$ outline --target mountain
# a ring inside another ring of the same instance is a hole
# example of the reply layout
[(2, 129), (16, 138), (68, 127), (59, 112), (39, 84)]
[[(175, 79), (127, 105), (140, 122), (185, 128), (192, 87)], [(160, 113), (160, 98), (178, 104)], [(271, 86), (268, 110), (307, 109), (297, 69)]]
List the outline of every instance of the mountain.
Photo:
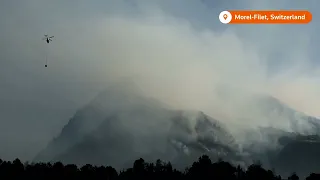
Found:
[[(260, 161), (268, 168), (273, 168), (278, 172), (288, 177), (293, 171), (302, 176), (306, 176), (312, 172), (320, 172), (320, 157), (317, 152), (320, 152), (320, 119), (315, 118), (295, 110), (274, 97), (257, 94), (246, 94), (246, 100), (243, 106), (247, 106), (242, 111), (242, 113), (247, 114), (246, 118), (251, 118), (257, 121), (265, 121), (268, 123), (261, 123), (262, 125), (254, 129), (247, 129), (242, 132), (243, 140), (239, 142), (242, 146), (242, 151), (246, 154), (250, 154), (250, 158), (255, 161)], [(246, 112), (247, 108), (252, 113)]]
[[(278, 173), (287, 173), (292, 170), (300, 174), (309, 173), (307, 164), (292, 163), (299, 162), (304, 158), (308, 159), (317, 158), (316, 152), (320, 150), (318, 136), (320, 132), (320, 120), (296, 111), (273, 97), (258, 94), (238, 93), (232, 90), (224, 90), (219, 93), (221, 105), (232, 112), (241, 112), (237, 121), (242, 120), (246, 124), (245, 128), (239, 126), (238, 133), (229, 131), (228, 124), (223, 123), (223, 119), (217, 120), (200, 111), (173, 110), (171, 107), (156, 100), (145, 96), (137, 87), (131, 84), (117, 84), (108, 88), (85, 106), (78, 110), (64, 127), (58, 137), (49, 142), (48, 146), (35, 157), (34, 161), (61, 161), (65, 163), (86, 164), (88, 163), (110, 165), (118, 169), (130, 167), (132, 161), (141, 157), (148, 161), (159, 159), (170, 161), (176, 168), (184, 168), (189, 165), (201, 155), (208, 154), (214, 162), (220, 158), (236, 164), (248, 165), (258, 160), (269, 168), (276, 168)], [(267, 122), (254, 128), (248, 122)], [(320, 160), (313, 164), (313, 170), (320, 166)]]
[(109, 164), (118, 168), (123, 168), (128, 163), (140, 157), (150, 160), (155, 160), (159, 158), (165, 160), (169, 160), (178, 166), (185, 166), (186, 164), (181, 163), (181, 159), (187, 159), (190, 163), (199, 157), (202, 153), (209, 153), (217, 157), (223, 155), (222, 152), (231, 154), (235, 152), (236, 147), (233, 136), (227, 131), (222, 123), (208, 116), (202, 112), (177, 110), (173, 110), (169, 107), (151, 98), (145, 97), (142, 92), (135, 87), (122, 85), (112, 86), (105, 91), (101, 93), (90, 103), (75, 113), (68, 123), (62, 130), (60, 135), (49, 143), (46, 149), (42, 151), (35, 157), (34, 161), (61, 161), (67, 163), (86, 164), (84, 163), (101, 164)]
[(300, 133), (305, 135), (316, 134), (320, 133), (320, 122), (317, 118), (309, 116), (290, 107), (276, 98), (269, 95), (254, 92), (250, 92), (233, 88), (225, 85), (221, 85), (216, 88), (215, 93), (218, 98), (216, 99), (223, 107), (221, 111), (227, 109), (229, 114), (233, 114), (232, 119), (235, 122), (239, 122), (238, 127), (245, 123), (245, 126), (257, 127), (257, 126), (266, 128), (270, 127), (280, 129), (287, 131)]
[(309, 140), (307, 139), (312, 137), (303, 137), (304, 139), (303, 140), (301, 136), (300, 137), (294, 140), (293, 140), (286, 145), (284, 147), (279, 153), (277, 156), (275, 167), (280, 170), (284, 173), (289, 174), (293, 172), (297, 172), (299, 175), (306, 176), (312, 172), (319, 172), (320, 170), (319, 161), (320, 163), (320, 142), (319, 137), (315, 140)]

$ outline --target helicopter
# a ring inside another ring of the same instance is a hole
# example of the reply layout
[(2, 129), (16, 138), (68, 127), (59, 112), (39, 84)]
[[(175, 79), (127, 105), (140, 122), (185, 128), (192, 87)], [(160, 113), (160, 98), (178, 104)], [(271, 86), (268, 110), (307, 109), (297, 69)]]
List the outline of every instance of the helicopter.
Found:
[(44, 40), (49, 44), (50, 41), (52, 41), (52, 39), (54, 36), (49, 37), (48, 35), (44, 35), (45, 37), (41, 40)]

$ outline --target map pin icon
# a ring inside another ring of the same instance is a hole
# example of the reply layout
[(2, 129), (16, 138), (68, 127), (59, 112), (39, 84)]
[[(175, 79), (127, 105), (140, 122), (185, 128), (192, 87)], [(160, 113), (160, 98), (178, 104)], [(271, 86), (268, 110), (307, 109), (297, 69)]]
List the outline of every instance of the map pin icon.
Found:
[(225, 14), (223, 16), (225, 20), (229, 17), (227, 16), (229, 15)]

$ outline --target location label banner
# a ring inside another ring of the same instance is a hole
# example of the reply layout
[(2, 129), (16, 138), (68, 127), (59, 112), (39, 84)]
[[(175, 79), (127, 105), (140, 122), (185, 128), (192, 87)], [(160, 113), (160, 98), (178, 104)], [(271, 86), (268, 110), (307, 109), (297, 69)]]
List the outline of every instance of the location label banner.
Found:
[(309, 11), (303, 10), (231, 10), (229, 11), (225, 11), (221, 12), (219, 16), (219, 20), (224, 24), (306, 24), (312, 21), (312, 15)]

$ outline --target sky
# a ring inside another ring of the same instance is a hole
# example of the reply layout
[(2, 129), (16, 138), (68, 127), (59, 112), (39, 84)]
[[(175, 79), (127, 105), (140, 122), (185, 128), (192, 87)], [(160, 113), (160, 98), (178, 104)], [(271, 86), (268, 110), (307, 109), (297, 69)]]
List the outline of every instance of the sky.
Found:
[[(319, 46), (319, 13), (320, 2), (316, 0), (302, 1), (296, 0), (270, 1), (256, 0), (228, 1), (192, 0), (188, 1), (180, 0), (93, 0), (89, 1), (81, 0), (15, 0), (1, 0), (0, 6), (0, 158), (11, 159), (18, 157), (24, 160), (30, 160), (55, 136), (79, 108), (87, 103), (111, 81), (127, 78), (134, 80), (146, 93), (179, 108), (201, 109), (210, 114), (215, 104), (212, 92), (218, 83), (228, 84), (245, 90), (269, 94), (278, 98), (292, 107), (307, 114), (320, 117), (320, 94)], [(227, 25), (219, 23), (218, 16), (221, 11), (234, 9), (308, 9), (313, 15), (312, 23), (305, 25)], [(44, 34), (55, 35), (53, 42), (49, 46), (41, 40)], [(48, 68), (44, 67), (46, 55), (48, 59)]]

